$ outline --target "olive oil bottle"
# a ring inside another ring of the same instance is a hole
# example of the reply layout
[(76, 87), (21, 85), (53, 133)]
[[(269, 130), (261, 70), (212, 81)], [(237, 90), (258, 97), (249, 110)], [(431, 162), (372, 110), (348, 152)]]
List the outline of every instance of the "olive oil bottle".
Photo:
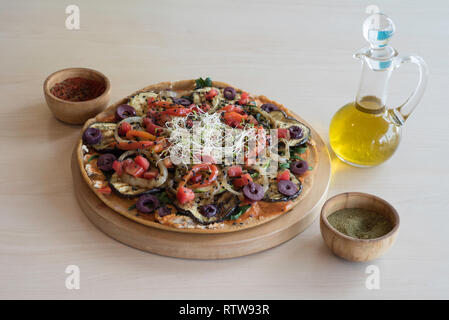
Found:
[[(359, 87), (355, 102), (348, 103), (335, 113), (331, 121), (329, 131), (330, 144), (337, 157), (349, 164), (360, 167), (369, 167), (378, 165), (389, 159), (394, 153), (399, 145), (401, 134), (401, 127), (421, 99), (426, 85), (428, 72), (427, 67), (423, 59), (417, 56), (410, 56), (398, 57), (397, 51), (388, 45), (388, 40), (394, 33), (395, 28), (391, 19), (384, 14), (379, 13), (368, 16), (363, 25), (363, 34), (366, 40), (370, 43), (370, 47), (359, 50), (353, 56), (362, 61), (362, 73)], [(393, 70), (407, 61), (418, 65), (419, 79), (417, 87), (408, 99), (398, 108), (386, 108), (386, 91), (389, 79)]]

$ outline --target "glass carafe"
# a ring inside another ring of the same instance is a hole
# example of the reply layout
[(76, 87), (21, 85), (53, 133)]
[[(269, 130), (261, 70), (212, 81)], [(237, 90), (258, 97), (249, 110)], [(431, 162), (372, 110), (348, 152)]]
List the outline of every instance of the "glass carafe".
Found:
[[(427, 80), (428, 72), (427, 66), (422, 58), (412, 55), (400, 57), (396, 50), (388, 45), (388, 41), (394, 33), (395, 28), (391, 19), (384, 14), (378, 13), (372, 15), (366, 19), (363, 25), (363, 35), (370, 45), (368, 48), (364, 48), (355, 53), (354, 57), (360, 60), (362, 64), (362, 72), (359, 86), (355, 101), (347, 104), (340, 109), (332, 118), (329, 130), (330, 144), (337, 157), (349, 164), (361, 167), (369, 167), (379, 165), (391, 157), (399, 145), (401, 133), (401, 127), (419, 102), (424, 92)], [(419, 74), (418, 84), (415, 90), (403, 104), (394, 108), (386, 108), (387, 85), (392, 71), (408, 61), (418, 66)]]

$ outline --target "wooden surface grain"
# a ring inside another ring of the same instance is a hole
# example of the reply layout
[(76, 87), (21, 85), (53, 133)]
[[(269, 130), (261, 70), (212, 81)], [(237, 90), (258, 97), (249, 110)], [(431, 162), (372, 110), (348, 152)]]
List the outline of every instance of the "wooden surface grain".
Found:
[[(0, 298), (140, 298), (145, 299), (202, 298), (354, 298), (369, 299), (392, 298), (449, 298), (449, 247), (447, 241), (449, 198), (449, 133), (446, 90), (449, 80), (449, 5), (447, 1), (407, 2), (375, 1), (377, 5), (395, 21), (397, 30), (391, 44), (403, 54), (417, 53), (427, 61), (431, 72), (428, 87), (421, 104), (405, 125), (401, 146), (392, 159), (380, 167), (369, 169), (352, 168), (334, 159), (329, 196), (348, 191), (368, 192), (384, 198), (396, 208), (401, 218), (401, 228), (395, 245), (379, 260), (360, 264), (347, 262), (333, 256), (321, 239), (318, 220), (299, 236), (276, 248), (247, 257), (216, 261), (193, 261), (163, 257), (132, 249), (109, 238), (91, 224), (77, 205), (72, 185), (70, 166), (71, 150), (81, 127), (62, 124), (53, 117), (43, 100), (42, 83), (51, 72), (68, 67), (89, 67), (106, 74), (112, 82), (111, 102), (115, 101), (141, 87), (162, 81), (208, 76), (232, 83), (251, 92), (263, 94), (286, 105), (308, 121), (327, 139), (329, 121), (337, 109), (354, 98), (360, 71), (359, 63), (351, 58), (353, 52), (365, 45), (360, 30), (368, 1), (170, 1), (143, 2), (77, 1), (81, 15), (80, 30), (70, 31), (65, 28), (65, 3), (58, 1), (0, 1), (0, 92), (2, 99), (0, 125)], [(388, 105), (398, 105), (414, 87), (416, 80), (415, 68), (405, 66), (392, 76)], [(67, 290), (65, 268), (71, 264), (79, 266), (81, 274), (80, 290)], [(378, 266), (380, 274), (380, 290), (368, 290), (365, 285), (368, 265)]]

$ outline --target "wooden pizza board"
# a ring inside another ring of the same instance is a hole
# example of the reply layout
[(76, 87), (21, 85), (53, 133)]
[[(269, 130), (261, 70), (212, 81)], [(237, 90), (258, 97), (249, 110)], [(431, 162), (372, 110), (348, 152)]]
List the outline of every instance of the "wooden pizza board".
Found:
[(79, 205), (91, 222), (102, 231), (114, 239), (125, 244), (138, 249), (166, 256), (195, 259), (217, 259), (237, 257), (259, 252), (276, 246), (296, 236), (310, 226), (319, 213), (326, 197), (331, 175), (331, 164), (329, 154), (325, 144), (321, 137), (315, 132), (313, 132), (318, 152), (318, 163), (312, 188), (304, 199), (290, 211), (269, 222), (247, 229), (233, 232), (212, 234), (190, 233), (169, 231), (142, 225), (127, 218), (114, 211), (104, 204), (87, 185), (81, 175), (76, 156), (76, 146), (73, 153), (71, 165), (75, 192)]

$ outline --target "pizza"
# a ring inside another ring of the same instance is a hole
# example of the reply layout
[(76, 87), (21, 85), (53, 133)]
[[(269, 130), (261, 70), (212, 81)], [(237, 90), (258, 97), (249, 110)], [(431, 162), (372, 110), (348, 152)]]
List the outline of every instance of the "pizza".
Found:
[(164, 82), (146, 87), (117, 102), (95, 117), (87, 121), (83, 127), (76, 151), (79, 166), (83, 179), (103, 203), (118, 213), (143, 225), (174, 231), (215, 233), (241, 230), (267, 222), (291, 210), (295, 206), (300, 204), (311, 188), (318, 161), (316, 146), (310, 128), (284, 106), (261, 95), (254, 95), (222, 82), (201, 79)]

